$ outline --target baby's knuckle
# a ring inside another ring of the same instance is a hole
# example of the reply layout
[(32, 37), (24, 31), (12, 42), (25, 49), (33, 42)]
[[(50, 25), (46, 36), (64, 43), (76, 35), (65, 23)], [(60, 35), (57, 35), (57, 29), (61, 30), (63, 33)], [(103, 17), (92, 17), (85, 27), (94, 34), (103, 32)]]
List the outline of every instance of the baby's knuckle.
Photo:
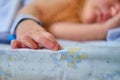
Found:
[(52, 38), (53, 36), (49, 34), (48, 33), (47, 38)]
[(36, 37), (35, 37), (38, 42), (40, 40), (44, 37), (40, 35), (36, 35)]
[(28, 36), (29, 35), (24, 35), (22, 36), (21, 36), (20, 40), (23, 40), (27, 38)]

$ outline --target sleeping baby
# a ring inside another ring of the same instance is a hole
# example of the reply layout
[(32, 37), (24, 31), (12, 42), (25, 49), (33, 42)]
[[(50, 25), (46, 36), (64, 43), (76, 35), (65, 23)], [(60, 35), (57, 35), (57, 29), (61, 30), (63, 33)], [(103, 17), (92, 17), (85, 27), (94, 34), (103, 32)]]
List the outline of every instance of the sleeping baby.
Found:
[(106, 35), (109, 29), (115, 28), (120, 25), (119, 20), (120, 22), (120, 4), (119, 0), (33, 0), (32, 2), (25, 6), (19, 11), (17, 16), (16, 17), (16, 18), (18, 21), (15, 26), (15, 30), (14, 30), (16, 37), (16, 39), (12, 40), (11, 45), (12, 48), (23, 48), (40, 49), (42, 46), (51, 50), (60, 50), (61, 48), (60, 44), (57, 42), (56, 38), (59, 39), (63, 39), (77, 41), (81, 41), (100, 40), (104, 40), (106, 39)]

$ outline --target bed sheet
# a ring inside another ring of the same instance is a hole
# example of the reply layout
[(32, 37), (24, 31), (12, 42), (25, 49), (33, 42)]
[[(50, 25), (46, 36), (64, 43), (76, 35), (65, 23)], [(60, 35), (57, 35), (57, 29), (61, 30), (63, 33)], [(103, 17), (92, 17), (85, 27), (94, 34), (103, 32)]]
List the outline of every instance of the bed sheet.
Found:
[(53, 51), (45, 49), (40, 50), (24, 49), (11, 49), (9, 45), (1, 44), (0, 45), (0, 80), (120, 80), (120, 46), (119, 42), (107, 42), (103, 41), (83, 42), (76, 42), (61, 40), (59, 40), (59, 43), (62, 45), (63, 49), (59, 51)]

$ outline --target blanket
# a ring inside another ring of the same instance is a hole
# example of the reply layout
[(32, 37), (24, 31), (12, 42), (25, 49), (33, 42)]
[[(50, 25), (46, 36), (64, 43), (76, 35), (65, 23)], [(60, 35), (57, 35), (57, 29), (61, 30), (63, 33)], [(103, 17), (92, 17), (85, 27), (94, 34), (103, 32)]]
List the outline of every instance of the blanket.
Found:
[(112, 29), (108, 31), (107, 40), (108, 41), (120, 41), (120, 28), (114, 28), (116, 29)]
[(39, 50), (25, 49), (10, 49), (9, 45), (0, 45), (0, 80), (120, 80), (120, 47), (119, 42), (106, 42), (102, 41), (98, 42), (84, 42), (82, 43), (78, 42), (74, 42), (61, 40), (58, 42), (62, 45), (63, 49), (59, 51), (53, 51), (46, 49)]

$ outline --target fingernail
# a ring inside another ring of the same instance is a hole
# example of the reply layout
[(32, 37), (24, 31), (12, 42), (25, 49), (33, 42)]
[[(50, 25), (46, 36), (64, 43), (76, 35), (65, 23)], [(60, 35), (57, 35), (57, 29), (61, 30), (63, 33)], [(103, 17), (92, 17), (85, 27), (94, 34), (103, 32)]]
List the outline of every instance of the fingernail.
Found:
[(53, 49), (54, 51), (58, 50), (58, 47), (54, 47)]
[(59, 46), (58, 50), (61, 50), (62, 48), (60, 45)]
[(60, 48), (58, 44), (57, 44), (53, 47), (53, 50), (56, 50), (54, 51), (59, 50), (59, 48)]

